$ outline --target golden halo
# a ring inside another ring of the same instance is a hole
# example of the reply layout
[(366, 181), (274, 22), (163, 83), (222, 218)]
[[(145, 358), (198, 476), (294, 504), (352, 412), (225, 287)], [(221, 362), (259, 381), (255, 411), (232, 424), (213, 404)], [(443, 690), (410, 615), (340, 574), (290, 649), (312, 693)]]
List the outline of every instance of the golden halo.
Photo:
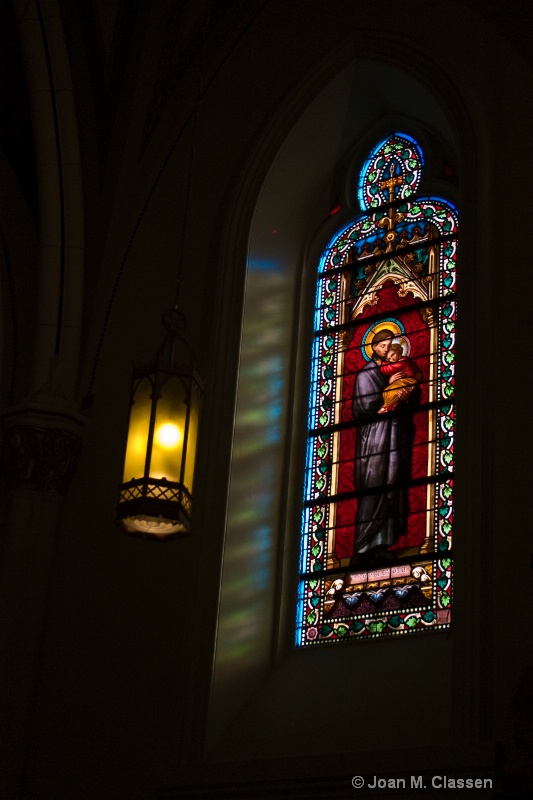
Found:
[(372, 343), (375, 336), (380, 330), (390, 330), (393, 334), (393, 339), (398, 339), (403, 346), (404, 342), (403, 330), (398, 323), (392, 320), (383, 320), (370, 327), (365, 334), (363, 338), (364, 345), (363, 346), (364, 352), (368, 361), (371, 361), (373, 352), (372, 347)]
[(405, 334), (401, 335), (393, 339), (393, 343), (398, 343), (402, 346), (403, 352), (404, 357), (409, 356), (411, 351), (411, 345), (410, 341)]

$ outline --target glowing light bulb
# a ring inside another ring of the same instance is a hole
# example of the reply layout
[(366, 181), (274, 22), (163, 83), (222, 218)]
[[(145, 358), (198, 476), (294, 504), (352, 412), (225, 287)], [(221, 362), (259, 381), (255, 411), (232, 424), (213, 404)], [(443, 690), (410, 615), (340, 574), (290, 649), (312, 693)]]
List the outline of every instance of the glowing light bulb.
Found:
[(166, 423), (158, 428), (156, 435), (157, 443), (161, 446), (167, 448), (174, 448), (180, 441), (182, 437), (180, 430), (174, 423)]

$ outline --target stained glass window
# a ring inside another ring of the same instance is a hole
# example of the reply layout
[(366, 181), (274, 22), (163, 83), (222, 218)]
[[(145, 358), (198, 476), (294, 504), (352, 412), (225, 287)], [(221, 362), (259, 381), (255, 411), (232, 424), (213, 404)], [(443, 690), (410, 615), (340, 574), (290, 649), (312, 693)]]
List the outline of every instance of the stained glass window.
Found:
[(448, 628), (451, 613), (454, 438), (454, 355), (456, 311), (455, 280), (458, 225), (456, 209), (446, 200), (417, 194), (423, 176), (424, 160), (420, 146), (409, 135), (396, 133), (377, 144), (361, 170), (358, 195), (363, 214), (333, 237), (320, 260), (317, 283), (311, 375), (296, 642), (301, 646), (343, 640)]

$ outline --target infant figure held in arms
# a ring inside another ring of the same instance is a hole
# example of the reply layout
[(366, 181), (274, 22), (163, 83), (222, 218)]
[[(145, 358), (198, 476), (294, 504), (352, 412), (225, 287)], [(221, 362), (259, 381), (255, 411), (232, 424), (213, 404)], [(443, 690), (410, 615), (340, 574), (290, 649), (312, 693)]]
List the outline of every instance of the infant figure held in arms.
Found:
[(412, 391), (414, 387), (421, 379), (422, 375), (416, 363), (411, 359), (403, 355), (403, 349), (401, 344), (391, 344), (386, 356), (386, 361), (379, 366), (380, 370), (388, 379), (389, 385), (383, 392), (383, 404), (377, 413), (382, 414), (394, 410), (402, 399), (406, 398)]

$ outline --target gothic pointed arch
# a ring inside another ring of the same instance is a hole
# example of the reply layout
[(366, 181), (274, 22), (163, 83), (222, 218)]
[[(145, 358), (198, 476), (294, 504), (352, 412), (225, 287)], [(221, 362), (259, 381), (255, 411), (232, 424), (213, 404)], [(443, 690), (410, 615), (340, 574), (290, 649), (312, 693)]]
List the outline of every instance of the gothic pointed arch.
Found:
[[(282, 687), (283, 675), (277, 664), (288, 662), (298, 675), (297, 682), (316, 681), (316, 666), (327, 643), (350, 639), (340, 625), (333, 635), (320, 638), (319, 623), (330, 624), (326, 619), (306, 620), (313, 610), (323, 615), (325, 597), (313, 596), (312, 580), (324, 581), (348, 574), (351, 556), (344, 555), (344, 563), (324, 565), (310, 571), (299, 555), (302, 530), (302, 488), (309, 423), (309, 379), (317, 287), (317, 268), (329, 246), (362, 217), (387, 217), (388, 204), (362, 210), (358, 203), (359, 175), (376, 143), (393, 130), (405, 131), (419, 143), (425, 159), (413, 196), (395, 198), (393, 207), (431, 197), (457, 197), (455, 178), (463, 168), (462, 151), (447, 116), (433, 95), (407, 71), (400, 73), (376, 60), (348, 64), (307, 107), (290, 133), (273, 128), (279, 138), (266, 176), (260, 171), (253, 192), (247, 179), (235, 204), (225, 260), (235, 264), (246, 252), (246, 271), (231, 460), (209, 726), (209, 746), (218, 748), (230, 716), (251, 712), (253, 695), (268, 674), (276, 690)], [(427, 670), (452, 657), (449, 636), (425, 635), (403, 645), (387, 636), (380, 645), (395, 649), (395, 668), (412, 670), (422, 651)], [(387, 670), (385, 662), (376, 663), (374, 647), (357, 647), (357, 673), (372, 676), (372, 687), (382, 684)], [(328, 646), (328, 670), (344, 670), (352, 647)], [(372, 691), (363, 697), (359, 692), (350, 712), (372, 714)], [(377, 91), (384, 101), (378, 110), (370, 108), (369, 100)], [(293, 718), (292, 729), (303, 737), (303, 717)], [(304, 626), (318, 628), (316, 639), (302, 638)], [(413, 267), (409, 272), (419, 293), (425, 288)], [(441, 169), (445, 158), (454, 172), (452, 180)], [(243, 214), (253, 210), (248, 229), (242, 226)], [(308, 553), (325, 543), (304, 541)], [(227, 324), (235, 315), (235, 309), (227, 302)], [(343, 319), (339, 329), (355, 327), (355, 323)], [(383, 238), (387, 229), (376, 227), (376, 238)], [(419, 220), (411, 220), (411, 229), (425, 220), (422, 212)], [(227, 301), (240, 296), (228, 288)], [(414, 305), (423, 301), (407, 293)], [(420, 629), (437, 630), (419, 621)], [(454, 633), (460, 635), (460, 618)], [(341, 426), (355, 426), (352, 419)]]

